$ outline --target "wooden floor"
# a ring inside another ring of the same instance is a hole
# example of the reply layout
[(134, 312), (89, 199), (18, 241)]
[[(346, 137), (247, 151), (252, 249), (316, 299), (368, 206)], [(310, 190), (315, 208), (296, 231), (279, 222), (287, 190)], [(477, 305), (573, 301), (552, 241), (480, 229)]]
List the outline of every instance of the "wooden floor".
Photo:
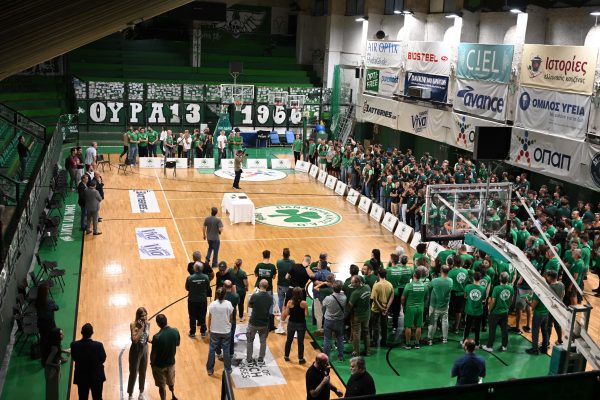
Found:
[[(219, 207), (224, 193), (230, 192), (232, 182), (209, 174), (200, 174), (193, 169), (177, 172), (177, 178), (164, 178), (161, 170), (142, 169), (126, 176), (119, 175), (113, 170), (104, 174), (106, 200), (102, 204), (102, 235), (85, 237), (77, 322), (77, 332), (85, 322), (92, 322), (95, 330), (94, 338), (103, 342), (108, 356), (105, 364), (107, 379), (104, 391), (104, 399), (120, 399), (119, 352), (130, 344), (129, 325), (137, 308), (143, 305), (152, 314), (187, 294), (184, 285), (187, 274), (186, 267), (193, 251), (198, 250), (205, 254), (207, 246), (202, 237), (202, 223), (212, 206)], [(290, 175), (283, 180), (268, 182), (242, 182), (243, 189), (258, 207), (273, 204), (301, 204), (325, 207), (342, 215), (343, 219), (339, 224), (323, 228), (293, 229), (248, 224), (230, 225), (228, 216), (222, 216), (225, 226), (221, 242), (220, 258), (230, 263), (237, 258), (243, 258), (245, 271), (252, 272), (264, 249), (271, 249), (273, 261), (280, 257), (282, 248), (289, 247), (293, 258), (299, 260), (304, 253), (316, 257), (324, 250), (334, 264), (334, 271), (346, 271), (351, 263), (359, 263), (369, 258), (371, 249), (380, 248), (384, 259), (399, 245), (407, 246), (361, 212), (320, 184), (316, 184), (304, 173)], [(205, 368), (208, 348), (207, 340), (187, 338), (188, 322), (185, 300), (165, 310), (170, 325), (178, 328), (183, 338), (176, 357), (176, 393), (179, 399), (205, 398), (215, 399), (220, 397), (222, 364), (217, 361), (215, 375), (208, 378)], [(265, 399), (306, 399), (304, 380), (306, 366), (298, 365), (293, 347), (291, 364), (283, 360), (284, 336), (270, 334), (268, 344), (288, 384), (246, 389), (235, 389), (236, 399), (249, 399), (258, 395)], [(172, 260), (143, 261), (139, 258), (135, 233), (136, 227), (163, 227), (167, 229), (176, 258)], [(128, 189), (150, 189), (155, 191), (160, 207), (160, 214), (132, 214)], [(158, 399), (158, 392), (149, 370), (145, 392), (148, 399)], [(596, 339), (600, 338), (599, 312), (595, 311), (590, 331)], [(306, 358), (311, 362), (316, 354), (306, 338)], [(127, 385), (127, 349), (123, 355), (123, 382)], [(593, 275), (588, 282), (597, 287), (597, 279)], [(335, 375), (332, 381), (339, 387), (343, 386)], [(76, 388), (72, 387), (71, 395), (76, 398)], [(154, 322), (151, 333), (158, 331)], [(596, 307), (598, 298), (591, 297)]]
[[(127, 176), (106, 170), (104, 177), (106, 189), (101, 211), (101, 236), (87, 235), (85, 239), (77, 324), (77, 333), (85, 322), (94, 324), (94, 339), (104, 342), (107, 353), (104, 399), (118, 399), (120, 392), (118, 357), (120, 350), (129, 344), (129, 325), (138, 307), (143, 306), (152, 314), (187, 294), (184, 288), (187, 264), (194, 249), (206, 253), (207, 245), (202, 238), (202, 223), (213, 205), (220, 208), (223, 193), (230, 192), (232, 182), (209, 174), (199, 174), (196, 170), (177, 171), (177, 178), (164, 178), (161, 170), (141, 169)], [(274, 204), (299, 204), (325, 207), (342, 215), (342, 222), (325, 228), (295, 229), (246, 224), (229, 225), (228, 216), (222, 216), (225, 227), (221, 240), (220, 258), (230, 263), (237, 258), (243, 258), (245, 271), (250, 274), (262, 259), (261, 251), (271, 249), (273, 261), (279, 258), (284, 247), (289, 247), (293, 258), (300, 259), (305, 253), (317, 257), (321, 251), (327, 252), (335, 270), (347, 270), (351, 263), (359, 263), (370, 257), (371, 248), (380, 248), (385, 257), (402, 243), (363, 213), (302, 173), (290, 175), (283, 180), (268, 182), (242, 182), (242, 187), (257, 207)], [(206, 394), (203, 398), (215, 399), (220, 396), (222, 363), (217, 362), (214, 377), (208, 377), (205, 370), (208, 348), (208, 341), (188, 338), (187, 304), (185, 300), (165, 310), (170, 325), (179, 328), (183, 341), (176, 354), (176, 393), (179, 399), (191, 399)], [(237, 399), (248, 399), (259, 394), (266, 399), (305, 399), (304, 377), (307, 366), (299, 366), (296, 359), (296, 349), (292, 348), (292, 363), (283, 361), (284, 336), (270, 334), (268, 344), (287, 382), (283, 385), (234, 390)], [(166, 227), (176, 258), (172, 260), (143, 261), (139, 258), (135, 233), (135, 227)], [(160, 207), (160, 214), (132, 214), (128, 189), (150, 189), (155, 191)], [(150, 399), (159, 399), (157, 389), (148, 371), (146, 393)], [(316, 354), (306, 338), (306, 358), (311, 362)], [(128, 362), (126, 350), (123, 355), (123, 379), (126, 386)], [(338, 387), (342, 386), (336, 375), (332, 380)], [(250, 284), (254, 286), (254, 277), (250, 277)], [(154, 322), (152, 332), (158, 331)], [(77, 396), (74, 387), (71, 394)]]

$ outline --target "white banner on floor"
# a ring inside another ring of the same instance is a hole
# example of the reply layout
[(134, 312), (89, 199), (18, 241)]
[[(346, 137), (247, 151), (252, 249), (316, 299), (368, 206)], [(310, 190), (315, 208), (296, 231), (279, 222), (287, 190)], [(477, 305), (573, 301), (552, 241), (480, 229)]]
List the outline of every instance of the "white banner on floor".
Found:
[(135, 228), (140, 259), (144, 260), (165, 259), (175, 258), (173, 250), (165, 227), (151, 227), (147, 228)]
[[(263, 364), (254, 362), (250, 363), (246, 362), (247, 346), (247, 339), (246, 337), (247, 325), (237, 324), (234, 342), (234, 356), (232, 366), (232, 372), (231, 376), (236, 388), (241, 388), (260, 387), (276, 385), (285, 385), (287, 382), (278, 366), (277, 362), (267, 346)], [(253, 354), (254, 358), (258, 358), (260, 345), (257, 333), (253, 345)], [(216, 367), (220, 367), (223, 363), (217, 363)], [(293, 342), (293, 347), (296, 348), (297, 344)]]
[(300, 160), (296, 161), (295, 170), (303, 172), (308, 173), (309, 170), (311, 165), (309, 162), (308, 162)]
[(250, 168), (263, 169), (267, 169), (267, 160), (265, 159), (252, 159), (248, 158), (247, 161), (247, 167)]
[(129, 190), (129, 194), (132, 211), (132, 213), (159, 213), (160, 209), (156, 198), (154, 190)]

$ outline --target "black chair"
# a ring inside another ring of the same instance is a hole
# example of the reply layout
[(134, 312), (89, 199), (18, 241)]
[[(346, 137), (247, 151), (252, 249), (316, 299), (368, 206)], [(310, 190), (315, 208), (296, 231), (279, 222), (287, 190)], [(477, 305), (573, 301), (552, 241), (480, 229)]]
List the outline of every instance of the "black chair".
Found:
[(108, 159), (105, 159), (103, 154), (98, 154), (96, 160), (97, 166), (102, 168), (103, 173), (104, 171), (105, 164), (109, 166), (109, 170), (113, 170), (112, 169), (110, 161), (110, 154), (108, 154)]
[(53, 282), (57, 282), (61, 288), (64, 293), (64, 288), (66, 284), (64, 280), (64, 276), (66, 275), (66, 270), (57, 268), (57, 262), (53, 261), (43, 261), (42, 262), (38, 252), (35, 256), (39, 267), (40, 267), (40, 277), (44, 276)]
[(165, 161), (164, 166), (164, 174), (165, 178), (167, 174), (167, 169), (173, 169), (173, 176), (176, 177), (177, 162), (175, 161)]
[(117, 173), (119, 173), (119, 171), (123, 170), (124, 174), (127, 174), (127, 169), (129, 168), (130, 171), (133, 172), (132, 170), (131, 163), (130, 159), (126, 157), (122, 163), (121, 161), (118, 165), (118, 169)]

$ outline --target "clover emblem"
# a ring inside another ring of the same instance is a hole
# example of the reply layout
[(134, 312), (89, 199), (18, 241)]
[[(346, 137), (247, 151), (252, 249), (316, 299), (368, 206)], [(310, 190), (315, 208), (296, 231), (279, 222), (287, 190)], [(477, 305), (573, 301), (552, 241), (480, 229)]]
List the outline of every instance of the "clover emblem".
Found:
[(320, 219), (321, 217), (317, 212), (309, 211), (300, 212), (299, 210), (291, 209), (287, 209), (283, 210), (276, 210), (276, 214), (270, 215), (268, 217), (284, 217), (284, 222), (293, 223), (303, 223), (310, 222), (313, 220)]

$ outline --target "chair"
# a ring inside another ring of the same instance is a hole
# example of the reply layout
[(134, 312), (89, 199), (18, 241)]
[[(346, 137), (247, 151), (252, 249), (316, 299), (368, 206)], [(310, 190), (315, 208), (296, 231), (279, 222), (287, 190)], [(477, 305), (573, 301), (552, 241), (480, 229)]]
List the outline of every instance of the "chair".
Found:
[(279, 135), (277, 132), (271, 132), (269, 135), (270, 146), (282, 146), (282, 143), (280, 142)]
[(64, 293), (64, 288), (66, 284), (64, 280), (64, 276), (66, 275), (66, 270), (57, 268), (57, 262), (53, 261), (41, 261), (39, 254), (40, 253), (36, 253), (35, 256), (39, 267), (41, 268), (40, 277), (44, 275), (53, 282), (58, 282), (59, 286)]
[(96, 160), (97, 166), (102, 168), (103, 173), (104, 171), (105, 164), (109, 166), (109, 170), (112, 170), (110, 159), (110, 154), (108, 154), (108, 159), (105, 159), (103, 154), (98, 154)]
[[(41, 279), (41, 276), (36, 277), (34, 272), (30, 270), (29, 275), (31, 279), (32, 285), (29, 290), (28, 297), (33, 302), (37, 297), (38, 288), (41, 286), (47, 286), (49, 289), (55, 286), (54, 281), (47, 279)], [(53, 299), (53, 295), (50, 289), (49, 291), (49, 294)]]
[(267, 147), (267, 145), (269, 137), (270, 132), (265, 130), (260, 130), (258, 131), (257, 132), (256, 143), (256, 147), (259, 148), (261, 143), (265, 143), (263, 147)]
[(56, 249), (58, 237), (58, 226), (53, 226), (52, 217), (51, 217), (46, 220), (41, 220), (38, 226), (38, 231), (40, 234), (40, 247), (42, 247), (44, 242), (48, 239), (52, 241), (54, 250)]
[(127, 167), (132, 172), (131, 162), (129, 158), (126, 157), (122, 163), (121, 161), (118, 165), (118, 169), (117, 173), (119, 173), (122, 169), (125, 175), (127, 172)]
[(168, 169), (173, 169), (173, 176), (176, 177), (176, 172), (177, 162), (175, 161), (166, 161), (165, 159), (164, 168), (164, 175), (166, 178), (167, 170)]
[(53, 210), (57, 210), (61, 218), (62, 218), (62, 205), (60, 200), (52, 198), (53, 199), (47, 199), (46, 202), (46, 207), (48, 210), (48, 215), (50, 215), (51, 214)]
[(22, 350), (28, 342), (31, 336), (35, 337), (39, 342), (39, 329), (37, 323), (37, 315), (33, 314), (22, 314), (18, 313), (15, 317), (17, 324), (18, 329), (21, 333), (20, 337), (18, 338), (16, 342), (25, 334), (25, 340), (22, 344), (18, 352), (19, 355), (22, 354)]
[(295, 140), (295, 136), (293, 132), (291, 131), (286, 131), (285, 134), (285, 139), (287, 143), (288, 144), (292, 146)]

